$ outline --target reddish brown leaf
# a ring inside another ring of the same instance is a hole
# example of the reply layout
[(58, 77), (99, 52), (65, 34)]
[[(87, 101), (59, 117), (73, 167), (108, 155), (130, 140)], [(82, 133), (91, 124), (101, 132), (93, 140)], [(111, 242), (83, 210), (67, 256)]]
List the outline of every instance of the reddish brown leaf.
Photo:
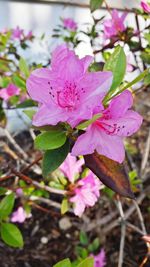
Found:
[(112, 160), (95, 152), (95, 153), (88, 155), (84, 156), (85, 160), (85, 163), (88, 168), (92, 170), (92, 172), (96, 174), (96, 175), (102, 182), (103, 183), (117, 193), (125, 197), (127, 197), (133, 199), (135, 198), (130, 186), (128, 175), (125, 170), (123, 164), (120, 164), (115, 161)]

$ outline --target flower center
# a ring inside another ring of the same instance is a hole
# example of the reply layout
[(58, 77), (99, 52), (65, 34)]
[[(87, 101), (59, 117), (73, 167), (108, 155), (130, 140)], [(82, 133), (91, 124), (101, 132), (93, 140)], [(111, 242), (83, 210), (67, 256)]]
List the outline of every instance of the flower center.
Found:
[(80, 93), (85, 93), (85, 90), (82, 88), (77, 88), (77, 86), (75, 82), (71, 82), (67, 81), (64, 83), (64, 87), (60, 89), (56, 89), (48, 82), (50, 88), (49, 92), (50, 96), (51, 96), (57, 105), (59, 105), (59, 107), (66, 109), (69, 111), (71, 111), (75, 110), (77, 106), (80, 101)]
[(114, 134), (116, 132), (117, 128), (117, 124), (110, 125), (106, 123), (98, 121), (96, 121), (95, 124), (100, 128), (106, 132), (106, 133), (110, 135), (110, 134)]

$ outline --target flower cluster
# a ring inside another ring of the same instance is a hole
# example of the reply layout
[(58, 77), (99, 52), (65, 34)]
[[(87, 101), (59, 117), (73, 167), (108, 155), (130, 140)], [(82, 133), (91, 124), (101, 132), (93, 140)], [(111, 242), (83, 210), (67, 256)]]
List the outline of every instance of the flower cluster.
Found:
[(80, 177), (78, 177), (81, 172), (81, 167), (83, 166), (84, 162), (83, 158), (78, 160), (73, 156), (69, 153), (66, 159), (60, 167), (60, 169), (72, 185), (73, 189), (70, 193), (74, 195), (69, 199), (70, 202), (74, 204), (74, 207), (73, 205), (75, 215), (81, 217), (86, 207), (92, 207), (97, 201), (100, 195), (100, 190), (101, 184), (98, 178), (91, 172), (88, 175), (81, 179), (77, 179)]
[(77, 24), (73, 19), (69, 18), (64, 18), (63, 20), (63, 24), (66, 29), (72, 31), (76, 31), (77, 29)]
[(112, 82), (113, 76), (111, 72), (107, 71), (89, 72), (88, 68), (93, 59), (91, 56), (87, 56), (81, 59), (78, 58), (73, 51), (68, 49), (66, 45), (61, 45), (55, 49), (52, 55), (51, 65), (50, 69), (44, 68), (38, 69), (32, 72), (27, 82), (27, 86), (28, 92), (32, 99), (39, 102), (39, 108), (33, 119), (33, 124), (38, 127), (48, 125), (56, 125), (62, 122), (68, 123), (73, 128), (77, 127), (83, 121), (92, 119), (95, 114), (100, 114), (99, 118), (86, 128), (84, 133), (79, 136), (72, 149), (72, 155), (77, 156), (82, 155), (91, 154), (96, 150), (100, 154), (112, 159), (120, 163), (124, 161), (124, 149), (123, 140), (125, 136), (129, 136), (136, 132), (142, 123), (142, 117), (136, 112), (131, 109), (133, 102), (132, 93), (127, 90), (123, 92), (118, 96), (112, 99), (109, 105), (106, 109), (103, 105), (103, 100), (110, 88)]
[(124, 23), (125, 19), (126, 19), (127, 13), (124, 13), (120, 16), (117, 10), (113, 10), (111, 14), (111, 18), (104, 21), (104, 39), (109, 39), (116, 36), (120, 33), (124, 31), (125, 31), (126, 27)]
[(142, 0), (141, 2), (141, 6), (144, 11), (144, 12), (149, 13), (150, 13), (150, 3), (146, 2), (148, 1)]
[(74, 212), (77, 216), (81, 217), (84, 212), (86, 207), (93, 207), (97, 201), (100, 195), (100, 191), (101, 183), (97, 177), (91, 172), (87, 175), (87, 176), (82, 179), (81, 179), (76, 183), (76, 187), (74, 191), (74, 196), (70, 198), (70, 202), (74, 203)]

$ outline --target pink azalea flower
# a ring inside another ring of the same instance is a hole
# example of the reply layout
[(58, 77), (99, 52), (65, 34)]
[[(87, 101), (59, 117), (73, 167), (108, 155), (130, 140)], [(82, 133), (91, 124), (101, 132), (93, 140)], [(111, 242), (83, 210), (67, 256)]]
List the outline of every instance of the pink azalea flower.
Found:
[(32, 31), (29, 31), (25, 37), (25, 38), (29, 40), (32, 39), (33, 35)]
[(12, 30), (12, 39), (19, 39), (20, 40), (22, 36), (24, 31), (23, 30), (19, 28), (19, 26), (16, 27), (16, 28)]
[(94, 206), (98, 199), (100, 195), (100, 189), (101, 183), (97, 177), (91, 172), (90, 172), (88, 176), (78, 181), (76, 185), (77, 186), (74, 191), (74, 196), (70, 198), (70, 202), (74, 203), (74, 212), (77, 216), (81, 217), (86, 207), (90, 207)]
[(0, 32), (0, 34), (7, 34), (8, 31), (10, 31), (6, 28), (3, 28)]
[(108, 19), (104, 21), (104, 35), (105, 39), (108, 39), (114, 36), (118, 35), (119, 32), (121, 32), (125, 31), (126, 28), (124, 24), (124, 21), (127, 15), (127, 13), (123, 13), (120, 17), (118, 12), (117, 10), (113, 10), (111, 16), (112, 16), (111, 19)]
[(75, 31), (77, 30), (77, 24), (73, 19), (69, 18), (64, 18), (63, 21), (64, 27), (68, 29), (68, 30)]
[(23, 223), (27, 217), (27, 215), (24, 209), (22, 208), (24, 207), (19, 207), (16, 211), (12, 213), (11, 222), (16, 222)]
[(84, 164), (84, 160), (83, 158), (78, 160), (77, 161), (76, 157), (70, 155), (72, 154), (69, 153), (65, 161), (61, 164), (60, 169), (69, 180), (72, 184), (75, 180), (76, 176), (81, 170), (82, 165)]
[(118, 96), (113, 99), (110, 104), (108, 108), (102, 112), (102, 117), (101, 117), (86, 129), (88, 130), (85, 133), (79, 136), (72, 150), (72, 155), (84, 155), (93, 153), (96, 150), (98, 153), (118, 162), (121, 163), (123, 162), (125, 156), (125, 152), (123, 142), (124, 136), (130, 136), (138, 130), (142, 123), (142, 117), (136, 112), (130, 109), (133, 103), (133, 99), (132, 95), (130, 91), (126, 90)]
[(94, 260), (94, 267), (104, 267), (106, 264), (106, 257), (104, 249), (102, 249), (99, 254), (95, 256), (93, 254)]
[(101, 104), (102, 99), (109, 89), (112, 82), (112, 72), (88, 72), (88, 68), (93, 59), (91, 56), (87, 56), (81, 59), (78, 58), (73, 51), (69, 50), (66, 45), (61, 45), (53, 52), (52, 57), (51, 65), (51, 69), (44, 68), (38, 69), (32, 72), (27, 82), (27, 89), (29, 94), (32, 99), (40, 103), (38, 111), (33, 118), (33, 123), (35, 126), (50, 125), (55, 125), (59, 122), (67, 122), (73, 127), (77, 125), (80, 121), (92, 118), (94, 106)]
[(144, 12), (149, 13), (150, 13), (150, 5), (147, 1), (143, 0), (141, 2), (141, 7), (143, 8)]
[(0, 89), (0, 98), (1, 98), (6, 101), (8, 101), (10, 97), (14, 96), (15, 95), (19, 95), (20, 89), (19, 91), (19, 87), (18, 89), (14, 84), (9, 84), (7, 87), (7, 88)]

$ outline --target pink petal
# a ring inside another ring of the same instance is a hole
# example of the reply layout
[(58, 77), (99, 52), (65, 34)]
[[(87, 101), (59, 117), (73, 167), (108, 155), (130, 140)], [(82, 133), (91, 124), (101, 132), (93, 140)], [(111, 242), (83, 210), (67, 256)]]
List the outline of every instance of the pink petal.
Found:
[(97, 132), (97, 137), (99, 141), (99, 143), (96, 149), (98, 153), (107, 157), (111, 159), (120, 163), (122, 163), (125, 157), (125, 152), (122, 138), (118, 136), (112, 136), (100, 131)]
[(110, 117), (113, 119), (116, 119), (120, 117), (124, 116), (124, 115), (128, 109), (132, 107), (133, 103), (133, 99), (132, 94), (130, 91), (127, 90), (125, 91), (118, 96), (114, 98), (113, 99), (110, 103), (109, 108), (104, 111), (104, 117), (106, 113), (106, 115), (109, 115), (110, 113)]
[(33, 100), (43, 103), (47, 103), (50, 102), (51, 98), (49, 92), (49, 87), (50, 87), (48, 83), (52, 78), (52, 74), (50, 70), (45, 68), (41, 68), (41, 69), (34, 70), (30, 76), (27, 81), (27, 89), (30, 96)]
[(69, 153), (65, 161), (61, 164), (60, 169), (69, 180), (69, 181), (73, 183), (75, 179), (75, 176), (81, 171), (81, 167), (84, 163), (84, 159), (81, 159), (77, 160), (76, 157), (71, 156), (71, 154)]
[(44, 104), (40, 106), (39, 109), (35, 115), (34, 114), (33, 121), (33, 125), (37, 126), (37, 127), (41, 126), (50, 125), (55, 125), (62, 120), (63, 121), (65, 121), (67, 118), (65, 112), (61, 109), (57, 107), (57, 108), (54, 106), (49, 108)]
[(98, 255), (94, 256), (94, 267), (104, 267), (106, 264), (106, 257), (104, 249), (102, 249)]
[(81, 59), (82, 65), (83, 63), (84, 71), (85, 72), (86, 72), (89, 66), (92, 62), (93, 61), (93, 57), (91, 56), (85, 56), (85, 57)]
[(75, 55), (70, 55), (63, 60), (59, 66), (57, 70), (58, 76), (59, 74), (61, 78), (66, 81), (76, 81), (76, 79), (80, 79), (81, 77), (84, 73), (84, 67), (82, 63), (76, 55), (74, 54)]
[(51, 63), (51, 67), (52, 69), (57, 71), (57, 69), (60, 65), (60, 61), (61, 63), (65, 58), (69, 56), (74, 55), (74, 52), (69, 50), (66, 44), (61, 44), (63, 45), (60, 45), (53, 51), (52, 56)]
[(94, 153), (94, 151), (97, 145), (97, 134), (96, 130), (90, 127), (89, 128), (85, 133), (79, 136), (72, 149), (71, 155), (72, 154), (74, 156), (85, 155)]
[[(111, 72), (97, 72), (93, 73), (89, 73), (84, 76), (83, 79), (80, 80), (80, 86), (84, 88), (86, 88), (85, 95), (83, 95), (83, 101), (85, 105), (86, 101), (88, 103), (95, 106), (98, 104), (106, 94), (110, 88), (110, 85), (111, 87), (113, 77)], [(95, 102), (96, 100), (96, 104)]]
[(78, 194), (71, 198), (70, 199), (69, 201), (73, 203), (74, 203), (74, 211), (75, 215), (81, 217), (85, 210), (86, 206), (80, 195), (81, 194)]

